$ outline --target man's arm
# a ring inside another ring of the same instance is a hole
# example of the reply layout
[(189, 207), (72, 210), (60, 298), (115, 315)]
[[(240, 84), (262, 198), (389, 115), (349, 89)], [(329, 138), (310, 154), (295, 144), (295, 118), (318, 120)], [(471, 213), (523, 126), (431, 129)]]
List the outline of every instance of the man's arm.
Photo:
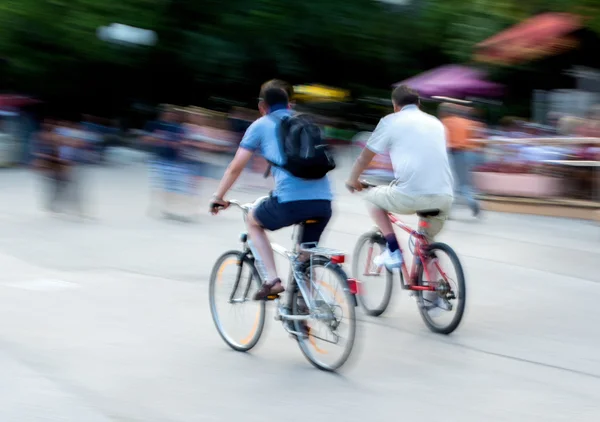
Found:
[(385, 118), (383, 118), (376, 127), (368, 141), (366, 146), (361, 153), (354, 164), (349, 178), (346, 184), (349, 189), (358, 191), (362, 191), (362, 186), (359, 181), (359, 178), (363, 172), (367, 169), (376, 154), (383, 154), (387, 152), (389, 145), (389, 137), (387, 133), (387, 122)]
[(351, 171), (351, 173), (347, 183), (346, 184), (353, 189), (358, 191), (362, 190), (362, 186), (360, 184), (359, 179), (361, 175), (368, 167), (372, 161), (376, 154), (367, 147), (365, 147), (355, 162)]
[(242, 147), (239, 147), (232, 161), (228, 166), (217, 190), (214, 195), (214, 199), (223, 200), (225, 195), (236, 181), (247, 164), (253, 155), (253, 151), (248, 150)]
[(247, 130), (233, 159), (227, 168), (218, 188), (213, 197), (211, 208), (211, 213), (216, 214), (219, 210), (213, 205), (217, 204), (227, 208), (228, 204), (223, 198), (238, 178), (245, 167), (251, 158), (254, 152), (259, 149), (261, 137), (257, 122), (254, 122)]

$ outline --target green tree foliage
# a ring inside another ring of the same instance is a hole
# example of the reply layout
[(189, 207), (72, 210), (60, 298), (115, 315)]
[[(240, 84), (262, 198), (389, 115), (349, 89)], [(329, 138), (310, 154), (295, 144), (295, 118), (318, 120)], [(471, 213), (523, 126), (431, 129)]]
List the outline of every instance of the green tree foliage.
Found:
[[(598, 31), (599, 4), (597, 0), (531, 0), (526, 2), (513, 0), (414, 0), (407, 5), (397, 6), (372, 0), (305, 0), (301, 2), (270, 0), (5, 0), (0, 3), (0, 55), (9, 63), (3, 67), (3, 87), (29, 92), (46, 98), (87, 97), (89, 102), (104, 100), (109, 107), (118, 96), (122, 101), (139, 97), (149, 101), (193, 102), (217, 93), (248, 98), (263, 80), (274, 77), (284, 78), (293, 82), (318, 82), (353, 88), (366, 87), (385, 89), (392, 83), (447, 62), (469, 62), (476, 43), (542, 10), (574, 11), (589, 16), (588, 26)], [(118, 46), (99, 40), (96, 35), (97, 28), (113, 23), (120, 23), (157, 31), (160, 43), (154, 48)]]
[(129, 0), (121, 2), (108, 2), (101, 0), (8, 0), (0, 3), (0, 55), (9, 63), (11, 84), (14, 88), (43, 95), (59, 95), (64, 92), (80, 90), (86, 76), (81, 72), (91, 63), (110, 64), (114, 66), (136, 64), (140, 55), (124, 54), (123, 50), (97, 39), (97, 28), (117, 22), (151, 29), (161, 24), (162, 17), (160, 11), (164, 6), (163, 2), (147, 0)]

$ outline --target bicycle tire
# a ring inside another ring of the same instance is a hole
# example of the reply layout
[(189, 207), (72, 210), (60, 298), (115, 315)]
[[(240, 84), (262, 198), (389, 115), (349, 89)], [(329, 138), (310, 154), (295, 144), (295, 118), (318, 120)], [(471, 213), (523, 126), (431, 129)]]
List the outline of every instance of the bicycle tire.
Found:
[[(382, 315), (387, 309), (391, 300), (393, 289), (393, 273), (385, 268), (385, 283), (384, 294), (382, 299), (377, 306), (371, 308), (365, 299), (368, 292), (368, 286), (364, 283), (360, 283), (360, 290), (357, 296), (358, 302), (365, 313), (370, 316), (377, 317)], [(362, 248), (370, 243), (379, 245), (384, 250), (386, 246), (386, 242), (380, 232), (369, 232), (362, 235), (358, 240), (353, 253), (352, 268), (353, 277), (360, 282), (362, 278), (360, 272), (360, 266), (365, 264), (360, 262)]]
[[(217, 260), (211, 273), (209, 285), (209, 300), (212, 319), (219, 334), (226, 344), (236, 351), (246, 352), (253, 348), (258, 342), (264, 329), (265, 317), (265, 301), (253, 301), (258, 307), (258, 311), (254, 325), (252, 328), (252, 333), (241, 341), (237, 342), (228, 334), (223, 326), (219, 317), (215, 295), (215, 285), (219, 279), (220, 271), (224, 263), (231, 259), (236, 259), (239, 267), (239, 265), (249, 265), (252, 276), (248, 281), (250, 283), (255, 282), (260, 289), (261, 284), (260, 277), (252, 259), (248, 258), (244, 253), (240, 251), (233, 250), (223, 253)], [(236, 279), (235, 289), (239, 288), (239, 278), (242, 272), (238, 272)]]
[[(326, 364), (318, 360), (311, 349), (319, 349), (310, 340), (310, 333), (307, 337), (301, 336), (295, 336), (301, 351), (305, 357), (312, 365), (321, 370), (329, 372), (333, 372), (337, 370), (346, 363), (350, 356), (353, 348), (356, 335), (356, 328), (355, 301), (353, 295), (350, 291), (347, 280), (347, 275), (339, 265), (331, 263), (330, 259), (324, 256), (312, 256), (312, 268), (318, 267), (322, 267), (331, 270), (336, 276), (343, 287), (342, 292), (348, 304), (348, 314), (347, 318), (349, 325), (349, 331), (348, 338), (345, 345), (345, 349), (340, 358), (336, 360), (334, 364)], [(296, 286), (292, 296), (292, 315), (299, 315), (298, 308), (298, 297), (300, 293)], [(294, 329), (298, 332), (303, 330), (302, 321), (294, 321)], [(311, 267), (308, 265), (305, 271), (308, 272)]]
[[(417, 300), (419, 307), (419, 311), (423, 320), (427, 326), (432, 332), (446, 335), (451, 333), (457, 329), (463, 317), (466, 303), (466, 286), (463, 268), (457, 255), (453, 249), (448, 245), (444, 243), (433, 243), (428, 246), (428, 250), (431, 252), (438, 250), (448, 255), (456, 271), (457, 278), (456, 282), (459, 288), (457, 299), (457, 306), (456, 313), (448, 325), (444, 326), (440, 326), (435, 323), (424, 306), (423, 292), (417, 292)], [(422, 285), (423, 274), (424, 270), (423, 265), (420, 265), (418, 269), (417, 278), (419, 285)]]

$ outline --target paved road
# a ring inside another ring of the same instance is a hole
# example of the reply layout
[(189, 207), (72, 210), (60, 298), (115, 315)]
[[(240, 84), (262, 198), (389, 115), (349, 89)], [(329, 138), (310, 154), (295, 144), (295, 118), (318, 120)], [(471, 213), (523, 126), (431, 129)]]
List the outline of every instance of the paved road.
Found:
[[(488, 213), (482, 223), (471, 220), (466, 211), (459, 208), (441, 238), (456, 247), (465, 265), (469, 289), (468, 311), (462, 327), (450, 337), (435, 336), (424, 327), (411, 300), (397, 290), (390, 313), (376, 320), (361, 315), (360, 334), (352, 363), (339, 376), (318, 372), (306, 362), (295, 345), (274, 321), (269, 320), (261, 343), (250, 355), (231, 352), (215, 333), (207, 304), (207, 280), (213, 261), (224, 250), (236, 247), (236, 236), (242, 228), (240, 214), (232, 210), (216, 218), (206, 215), (195, 225), (146, 218), (146, 172), (140, 167), (88, 170), (88, 195), (99, 221), (84, 223), (48, 216), (39, 210), (38, 180), (30, 174), (15, 169), (0, 173), (0, 422), (54, 421), (105, 422), (261, 421), (274, 419), (324, 421), (442, 420), (451, 421), (600, 421), (600, 330), (600, 266), (600, 234), (597, 227), (587, 222)], [(359, 197), (340, 192), (336, 216), (325, 238), (326, 245), (351, 249), (358, 235), (370, 226)], [(289, 244), (289, 230), (274, 237), (284, 244)], [(258, 194), (235, 192), (240, 199), (250, 199)], [(338, 191), (342, 174), (335, 176)]]

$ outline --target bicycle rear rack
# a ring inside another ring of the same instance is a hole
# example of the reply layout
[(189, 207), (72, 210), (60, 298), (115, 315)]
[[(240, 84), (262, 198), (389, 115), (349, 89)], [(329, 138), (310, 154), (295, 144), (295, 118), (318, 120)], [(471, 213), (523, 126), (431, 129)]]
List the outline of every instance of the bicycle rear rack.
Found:
[(302, 243), (300, 246), (300, 251), (308, 253), (312, 255), (320, 255), (328, 257), (337, 256), (344, 256), (345, 252), (335, 249), (322, 247), (318, 247), (316, 242), (311, 242), (309, 243)]

